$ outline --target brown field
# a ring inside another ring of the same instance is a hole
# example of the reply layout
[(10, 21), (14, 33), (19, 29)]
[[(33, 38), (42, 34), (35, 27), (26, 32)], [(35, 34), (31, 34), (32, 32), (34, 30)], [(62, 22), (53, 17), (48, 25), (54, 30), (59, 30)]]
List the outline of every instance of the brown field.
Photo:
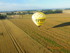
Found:
[[(31, 18), (31, 15), (24, 15), (20, 17), (24, 17), (20, 19), (21, 18), (17, 19), (12, 19), (0, 20), (0, 53), (70, 53), (70, 14), (47, 14), (47, 18), (45, 22), (41, 27), (37, 27), (33, 22)], [(15, 18), (18, 16), (14, 16)]]

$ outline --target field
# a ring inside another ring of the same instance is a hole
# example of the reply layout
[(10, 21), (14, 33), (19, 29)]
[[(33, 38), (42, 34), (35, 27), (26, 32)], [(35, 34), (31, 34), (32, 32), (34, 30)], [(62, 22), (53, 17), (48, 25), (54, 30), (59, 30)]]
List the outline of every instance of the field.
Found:
[(15, 19), (10, 19), (0, 20), (0, 53), (70, 53), (70, 14), (47, 14), (46, 17), (47, 15), (47, 19), (46, 19), (44, 24), (40, 27), (37, 27), (33, 22), (31, 18), (31, 15), (24, 15), (23, 18)]

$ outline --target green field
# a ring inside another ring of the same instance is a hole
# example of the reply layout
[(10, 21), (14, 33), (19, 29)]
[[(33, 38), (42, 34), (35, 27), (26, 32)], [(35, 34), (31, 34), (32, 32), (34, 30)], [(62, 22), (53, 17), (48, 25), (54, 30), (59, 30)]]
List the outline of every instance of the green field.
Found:
[(33, 22), (31, 18), (32, 15), (21, 15), (18, 17), (17, 15), (12, 17), (17, 19), (10, 19), (0, 20), (0, 53), (70, 53), (70, 14), (47, 14), (46, 17), (47, 15), (47, 19), (46, 19), (44, 24), (40, 27), (37, 27)]

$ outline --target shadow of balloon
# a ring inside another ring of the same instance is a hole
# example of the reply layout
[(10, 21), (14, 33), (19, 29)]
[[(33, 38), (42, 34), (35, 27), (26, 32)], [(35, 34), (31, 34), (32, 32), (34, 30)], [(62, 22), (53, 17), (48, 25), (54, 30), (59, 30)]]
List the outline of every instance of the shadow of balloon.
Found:
[(70, 22), (65, 22), (67, 23), (63, 23), (55, 26), (53, 28), (61, 27), (68, 26), (70, 25)]

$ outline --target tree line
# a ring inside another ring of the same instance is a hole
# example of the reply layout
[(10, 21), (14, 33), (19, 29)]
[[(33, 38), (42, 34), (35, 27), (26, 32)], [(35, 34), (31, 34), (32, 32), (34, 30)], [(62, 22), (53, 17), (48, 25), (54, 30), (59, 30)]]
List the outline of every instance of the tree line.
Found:
[[(33, 13), (38, 11), (39, 10), (35, 11), (27, 11), (23, 12), (23, 11), (16, 13), (15, 12), (5, 13), (8, 15), (22, 15), (29, 14), (33, 14)], [(46, 14), (50, 14), (57, 13), (62, 13), (62, 10), (42, 10), (40, 11)]]
[(58, 13), (62, 13), (62, 10), (48, 10), (46, 11), (42, 11), (46, 14), (53, 14)]

